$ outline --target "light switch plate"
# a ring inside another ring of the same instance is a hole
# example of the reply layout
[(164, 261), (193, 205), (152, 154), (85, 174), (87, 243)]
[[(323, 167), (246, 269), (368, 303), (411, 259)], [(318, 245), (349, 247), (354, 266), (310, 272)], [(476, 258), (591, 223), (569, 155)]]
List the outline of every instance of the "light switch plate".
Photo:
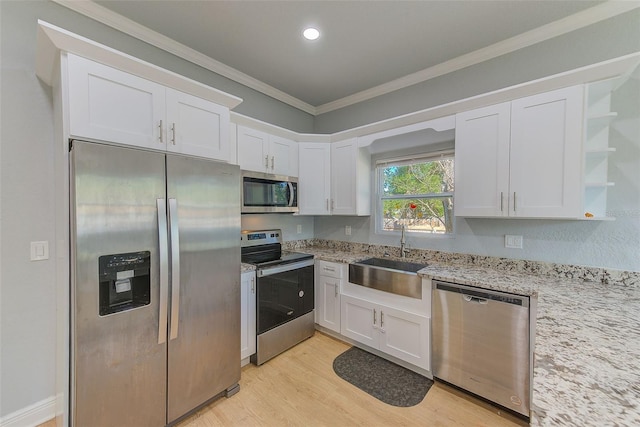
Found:
[(299, 224), (297, 226), (297, 234), (301, 234), (302, 232), (302, 226), (303, 225)]
[(351, 226), (347, 225), (346, 227), (345, 225), (345, 235), (351, 235)]
[(30, 249), (30, 261), (36, 261), (49, 259), (49, 248), (48, 241), (35, 241), (31, 242)]
[(505, 235), (505, 247), (508, 248), (513, 248), (522, 249), (523, 247), (523, 236), (519, 235)]

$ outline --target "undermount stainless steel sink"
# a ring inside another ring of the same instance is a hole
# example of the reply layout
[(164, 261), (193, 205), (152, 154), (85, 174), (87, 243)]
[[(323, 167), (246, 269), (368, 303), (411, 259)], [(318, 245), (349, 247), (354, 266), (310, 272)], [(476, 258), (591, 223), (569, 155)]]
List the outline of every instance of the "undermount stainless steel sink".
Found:
[(349, 265), (349, 282), (360, 285), (399, 295), (422, 299), (422, 282), (421, 277), (416, 274), (427, 265), (415, 263), (382, 258), (370, 258)]

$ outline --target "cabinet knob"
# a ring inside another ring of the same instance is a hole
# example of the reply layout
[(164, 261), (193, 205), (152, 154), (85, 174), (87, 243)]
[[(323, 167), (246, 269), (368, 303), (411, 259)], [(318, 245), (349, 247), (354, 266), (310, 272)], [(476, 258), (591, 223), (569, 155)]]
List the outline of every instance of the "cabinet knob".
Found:
[(163, 120), (161, 119), (159, 123), (159, 138), (158, 138), (160, 143), (163, 143)]

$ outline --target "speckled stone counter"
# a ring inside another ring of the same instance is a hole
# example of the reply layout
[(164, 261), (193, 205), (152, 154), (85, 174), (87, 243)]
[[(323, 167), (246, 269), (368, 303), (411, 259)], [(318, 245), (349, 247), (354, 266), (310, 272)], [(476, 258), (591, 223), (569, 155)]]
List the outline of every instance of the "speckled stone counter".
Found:
[(250, 272), (250, 271), (254, 271), (256, 270), (256, 266), (251, 264), (243, 263), (241, 263), (241, 273)]
[[(640, 274), (635, 272), (622, 272), (572, 266), (563, 266), (517, 260), (494, 259), (455, 254), (443, 254), (430, 251), (413, 251), (410, 261), (425, 262), (429, 265), (418, 273), (423, 276), (486, 288), (527, 295), (537, 298), (537, 303), (532, 410), (531, 424), (543, 426), (640, 426)], [(348, 263), (375, 256), (382, 256), (395, 248), (354, 245), (344, 242), (330, 243), (311, 241), (312, 246), (299, 244), (288, 248), (314, 254), (318, 259)]]

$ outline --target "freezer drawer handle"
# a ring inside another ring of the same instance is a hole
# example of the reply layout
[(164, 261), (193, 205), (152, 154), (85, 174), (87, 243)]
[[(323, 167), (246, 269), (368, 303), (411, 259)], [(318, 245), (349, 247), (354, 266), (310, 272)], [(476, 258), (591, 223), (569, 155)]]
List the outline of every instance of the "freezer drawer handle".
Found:
[(167, 226), (166, 203), (166, 199), (157, 199), (158, 229), (159, 244), (160, 280), (159, 313), (158, 344), (162, 344), (166, 341), (167, 331), (168, 291), (169, 291), (168, 282), (168, 245)]
[(180, 263), (178, 219), (177, 210), (177, 199), (171, 198), (169, 202), (170, 245), (171, 249), (171, 317), (170, 340), (177, 338), (178, 334), (180, 298)]

